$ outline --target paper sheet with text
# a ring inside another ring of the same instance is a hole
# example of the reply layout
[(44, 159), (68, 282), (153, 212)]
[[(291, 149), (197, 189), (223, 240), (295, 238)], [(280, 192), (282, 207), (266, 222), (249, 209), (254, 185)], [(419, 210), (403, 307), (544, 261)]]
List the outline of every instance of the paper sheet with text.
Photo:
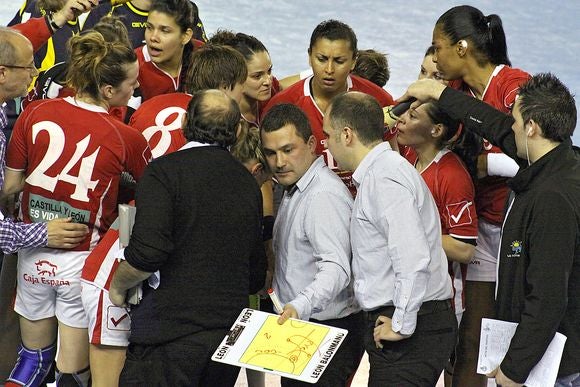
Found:
[[(482, 322), (478, 364), (477, 367), (477, 373), (482, 374), (486, 374), (496, 369), (500, 364), (507, 352), (512, 338), (514, 335), (518, 324), (516, 323), (484, 318)], [(525, 383), (526, 387), (538, 387), (553, 386), (555, 382), (567, 336), (565, 336), (557, 332), (540, 361), (536, 365), (531, 371)]]
[(279, 316), (251, 309), (244, 309), (233, 325), (230, 331), (212, 356), (212, 360), (274, 374), (311, 383), (317, 382), (347, 335), (347, 330), (300, 320), (290, 319), (280, 326), (277, 322)]

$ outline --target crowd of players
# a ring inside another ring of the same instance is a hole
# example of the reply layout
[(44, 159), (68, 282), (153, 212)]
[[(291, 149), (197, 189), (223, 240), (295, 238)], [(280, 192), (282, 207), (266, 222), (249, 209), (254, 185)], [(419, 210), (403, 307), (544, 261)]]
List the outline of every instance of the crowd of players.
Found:
[[(127, 346), (144, 333), (140, 324), (130, 341), (131, 318), (125, 304), (123, 281), (114, 275), (119, 263), (117, 204), (134, 200), (135, 190), (150, 161), (185, 148), (198, 136), (187, 133), (201, 127), (219, 124), (204, 116), (208, 96), (203, 90), (218, 89), (234, 101), (242, 118), (231, 152), (254, 177), (262, 193), (263, 246), (269, 263), (266, 277), (253, 282), (253, 292), (273, 286), (285, 305), (281, 320), (293, 317), (363, 329), (361, 306), (369, 317), (383, 306), (393, 307), (386, 324), (381, 314), (371, 324), (389, 328), (405, 344), (416, 329), (394, 323), (401, 304), (412, 304), (413, 294), (404, 303), (400, 300), (410, 282), (420, 280), (394, 277), (398, 287), (390, 299), (373, 300), (352, 283), (350, 242), (345, 262), (331, 262), (341, 268), (323, 283), (324, 263), (294, 266), (287, 262), (288, 244), (297, 226), (283, 217), (274, 223), (281, 200), (283, 205), (311, 166), (310, 151), (340, 177), (354, 198), (359, 187), (349, 158), (337, 150), (326, 116), (346, 103), (366, 107), (356, 96), (339, 99), (346, 92), (360, 92), (373, 97), (384, 110), (382, 140), (404, 157), (425, 182), (437, 209), (438, 245), (446, 256), (445, 280), (426, 290), (414, 313), (416, 319), (435, 314), (441, 306), (432, 302), (449, 300), (456, 317), (456, 326), (448, 332), (453, 343), (435, 348), (417, 348), (409, 370), (388, 356), (404, 356), (379, 350), (371, 353), (371, 384), (378, 385), (394, 380), (411, 385), (433, 385), (444, 368), (447, 385), (464, 386), (486, 385), (487, 377), (476, 374), (481, 318), (495, 316), (495, 293), (501, 229), (509, 193), (507, 182), (520, 167), (497, 146), (471, 131), (434, 101), (413, 105), (393, 121), (391, 108), (396, 102), (384, 88), (390, 78), (385, 54), (357, 48), (356, 34), (348, 25), (334, 19), (321, 22), (313, 31), (308, 49), (310, 70), (279, 80), (272, 74), (272, 64), (267, 48), (251, 34), (220, 29), (207, 39), (196, 5), (188, 0), (134, 0), (115, 5), (94, 0), (26, 0), (8, 28), (0, 32), (0, 45), (12, 46), (0, 52), (0, 66), (27, 71), (29, 91), (7, 105), (6, 132), (10, 137), (2, 190), (8, 196), (22, 192), (19, 209), (24, 223), (40, 223), (63, 217), (89, 227), (73, 229), (60, 246), (44, 239), (19, 246), (17, 288), (14, 309), (20, 317), (21, 346), (13, 350), (18, 359), (6, 386), (37, 386), (45, 383), (55, 360), (57, 386), (116, 386), (124, 365)], [(486, 16), (471, 6), (459, 6), (446, 11), (435, 24), (431, 43), (420, 66), (418, 79), (429, 78), (480, 100), (505, 113), (511, 113), (520, 89), (532, 76), (510, 65), (502, 23), (497, 15)], [(349, 342), (350, 359), (336, 358), (343, 374), (329, 370), (322, 385), (348, 384), (362, 357), (362, 334), (359, 343)], [(298, 159), (293, 147), (280, 141), (280, 128), (292, 123), (307, 147)], [(500, 371), (505, 386), (524, 373), (521, 363), (508, 360)], [(400, 379), (381, 379), (379, 373), (381, 358), (401, 369)], [(332, 239), (317, 227), (316, 243), (341, 245), (339, 228)], [(342, 218), (312, 204), (310, 211), (320, 211), (329, 223), (340, 223)], [(298, 106), (308, 120), (308, 130), (299, 128), (302, 118), (285, 104)], [(261, 374), (248, 372), (250, 385), (264, 385)], [(377, 346), (385, 346), (386, 332), (374, 330)], [(296, 170), (305, 167), (301, 174), (285, 169), (280, 158), (287, 158)], [(207, 143), (230, 144), (230, 139), (207, 138)], [(294, 277), (293, 270), (311, 270), (304, 278)], [(511, 248), (518, 254), (522, 241), (513, 240)], [(402, 243), (412, 253), (416, 239)], [(431, 264), (421, 269), (436, 277)], [(336, 137), (348, 142), (349, 131)], [(201, 122), (191, 115), (198, 108)], [(26, 63), (3, 63), (22, 58)], [(393, 287), (386, 278), (381, 286)], [(568, 369), (560, 376), (575, 374)]]

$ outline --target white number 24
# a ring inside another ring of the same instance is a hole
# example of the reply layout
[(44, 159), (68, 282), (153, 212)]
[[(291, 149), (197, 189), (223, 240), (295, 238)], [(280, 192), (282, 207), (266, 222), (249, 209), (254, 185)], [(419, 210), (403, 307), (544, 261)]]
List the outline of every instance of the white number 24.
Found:
[[(32, 125), (32, 142), (34, 144), (39, 133), (43, 131), (47, 132), (49, 136), (49, 144), (48, 149), (42, 160), (26, 179), (27, 183), (47, 190), (53, 193), (59, 180), (75, 185), (75, 190), (70, 199), (72, 199), (84, 202), (89, 202), (88, 191), (96, 188), (99, 180), (93, 181), (91, 178), (100, 146), (90, 155), (82, 158), (90, 143), (91, 135), (88, 135), (76, 144), (76, 150), (71, 158), (60, 173), (54, 177), (44, 174), (61, 156), (65, 146), (65, 134), (61, 127), (55, 123), (50, 121), (42, 121)], [(81, 160), (78, 176), (74, 176), (70, 174), (71, 169), (80, 161)]]

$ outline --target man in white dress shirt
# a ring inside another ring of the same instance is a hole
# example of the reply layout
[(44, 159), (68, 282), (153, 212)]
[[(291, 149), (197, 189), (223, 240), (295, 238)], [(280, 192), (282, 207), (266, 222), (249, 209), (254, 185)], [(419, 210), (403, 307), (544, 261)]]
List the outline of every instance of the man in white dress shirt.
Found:
[(366, 315), (364, 337), (370, 363), (369, 386), (435, 385), (455, 345), (457, 325), (451, 306), (452, 287), (447, 270), (447, 261), (442, 245), (439, 215), (434, 200), (419, 173), (383, 140), (383, 120), (381, 108), (372, 97), (358, 92), (350, 92), (334, 98), (324, 117), (323, 131), (327, 138), (326, 145), (341, 168), (354, 171), (353, 177), (357, 190), (350, 226), (353, 257), (352, 265), (355, 295)]
[[(362, 330), (363, 315), (354, 297), (351, 282), (351, 249), (349, 235), (349, 227), (353, 198), (338, 176), (326, 166), (322, 157), (317, 157), (315, 151), (316, 141), (312, 133), (308, 119), (301, 109), (292, 104), (281, 104), (272, 108), (262, 121), (261, 134), (265, 157), (278, 182), (286, 188), (276, 218), (273, 234), (273, 245), (276, 259), (273, 286), (285, 308), (278, 322), (283, 323), (289, 318), (308, 320), (347, 329), (349, 333), (317, 384), (324, 386), (344, 386), (349, 378), (356, 371), (363, 352)], [(309, 385), (304, 383), (282, 378), (282, 386)]]

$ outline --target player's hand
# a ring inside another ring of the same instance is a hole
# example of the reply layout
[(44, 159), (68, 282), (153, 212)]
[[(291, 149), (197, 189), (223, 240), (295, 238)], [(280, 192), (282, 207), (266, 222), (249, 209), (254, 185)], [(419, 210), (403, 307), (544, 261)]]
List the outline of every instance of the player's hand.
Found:
[(497, 385), (503, 387), (520, 387), (524, 384), (520, 384), (513, 381), (503, 374), (500, 367), (498, 367), (493, 371), (485, 375), (489, 378), (495, 378), (496, 382)]
[(109, 291), (109, 298), (112, 303), (116, 306), (121, 307), (127, 307), (126, 299), (127, 293), (126, 291), (119, 291), (119, 289), (111, 285)]
[(85, 238), (89, 231), (88, 227), (85, 224), (73, 223), (71, 218), (57, 218), (47, 223), (48, 242), (47, 246), (53, 248), (61, 248), (70, 249), (79, 245)]
[(377, 348), (381, 349), (384, 347), (380, 340), (393, 341), (399, 341), (411, 336), (401, 334), (392, 330), (392, 319), (388, 317), (384, 316), (379, 316), (376, 321), (374, 330), (373, 335)]
[(54, 23), (60, 27), (64, 26), (68, 21), (72, 21), (79, 15), (85, 12), (88, 12), (97, 6), (98, 6), (98, 0), (68, 0), (63, 7), (52, 15), (52, 19)]
[(435, 80), (429, 79), (422, 79), (416, 81), (409, 86), (408, 87), (404, 95), (398, 98), (396, 102), (402, 102), (408, 100), (413, 97), (418, 99), (411, 104), (411, 108), (416, 108), (423, 103), (439, 99), (446, 86)]
[(299, 317), (297, 312), (295, 308), (290, 304), (286, 304), (284, 307), (283, 311), (279, 318), (277, 322), (281, 325), (283, 324), (290, 318), (298, 319)]

